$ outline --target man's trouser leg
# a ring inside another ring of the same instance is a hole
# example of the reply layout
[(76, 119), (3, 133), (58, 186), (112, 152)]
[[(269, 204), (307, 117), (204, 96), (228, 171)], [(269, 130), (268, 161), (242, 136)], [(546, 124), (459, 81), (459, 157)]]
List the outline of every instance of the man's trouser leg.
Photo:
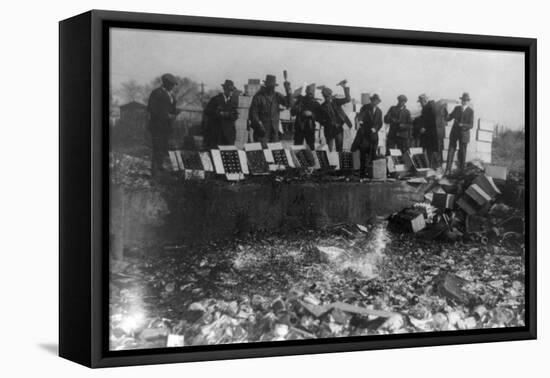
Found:
[(304, 136), (307, 144), (311, 150), (314, 150), (315, 148), (315, 130), (310, 130), (306, 131)]
[(407, 138), (398, 138), (398, 141), (397, 146), (403, 154), (407, 151), (409, 147), (408, 144), (409, 144)]
[(461, 171), (464, 170), (465, 166), (465, 162), (467, 151), (467, 143), (460, 142), (459, 145), (458, 157), (459, 161), (459, 168)]
[(328, 147), (331, 152), (335, 150), (335, 138), (330, 138), (325, 135), (325, 137), (326, 143)]
[(303, 130), (299, 129), (295, 129), (294, 140), (294, 145), (303, 145), (303, 144), (305, 137)]
[(152, 138), (152, 157), (151, 172), (154, 177), (159, 172), (163, 170), (163, 164), (165, 159), (168, 154), (168, 136), (160, 135), (153, 135)]
[[(335, 147), (337, 152), (342, 152), (343, 148), (343, 131), (340, 132), (336, 134), (334, 139), (335, 141)], [(333, 149), (330, 150), (333, 151)]]
[(360, 151), (360, 175), (365, 175), (366, 171), (368, 156), (368, 149), (364, 148), (361, 148)]

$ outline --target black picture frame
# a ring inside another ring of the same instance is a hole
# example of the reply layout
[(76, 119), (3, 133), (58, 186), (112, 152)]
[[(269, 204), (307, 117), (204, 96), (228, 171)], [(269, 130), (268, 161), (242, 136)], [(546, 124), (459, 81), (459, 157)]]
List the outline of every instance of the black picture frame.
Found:
[[(94, 10), (59, 22), (59, 35), (59, 115), (60, 119), (59, 154), (59, 213), (59, 356), (90, 367), (103, 367), (287, 355), (458, 344), (535, 339), (537, 334), (536, 299), (536, 152), (537, 39), (397, 30), (274, 22)], [(516, 51), (525, 52), (525, 83), (526, 181), (528, 185), (526, 199), (526, 283), (526, 327), (343, 338), (339, 339), (308, 340), (141, 350), (112, 352), (108, 350), (108, 237), (109, 215), (108, 156), (109, 148), (108, 117), (109, 72), (108, 32), (109, 27), (120, 27), (262, 36), (366, 42), (409, 45)]]

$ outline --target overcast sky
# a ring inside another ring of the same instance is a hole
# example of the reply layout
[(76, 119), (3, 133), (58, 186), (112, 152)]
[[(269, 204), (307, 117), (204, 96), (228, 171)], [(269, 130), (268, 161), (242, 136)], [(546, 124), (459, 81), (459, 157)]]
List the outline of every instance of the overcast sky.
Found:
[(414, 113), (419, 106), (416, 100), (420, 93), (425, 93), (432, 99), (458, 99), (462, 92), (469, 91), (476, 117), (498, 122), (513, 128), (523, 127), (525, 106), (524, 85), (524, 53), (447, 48), (417, 47), (410, 46), (260, 37), (250, 37), (181, 32), (155, 31), (111, 28), (111, 82), (114, 90), (124, 81), (133, 80), (144, 84), (166, 72), (205, 83), (205, 89), (221, 89), (220, 84), (226, 79), (232, 79), (240, 90), (249, 78), (264, 79), (266, 74), (275, 74), (282, 85), (282, 73), (285, 68), (294, 89), (301, 86), (304, 82), (330, 86), (339, 94), (336, 84), (343, 79), (348, 80), (352, 96), (360, 100), (360, 93), (378, 93), (383, 101), (380, 106), (384, 111), (395, 102), (398, 94), (405, 94), (409, 99), (408, 106)]

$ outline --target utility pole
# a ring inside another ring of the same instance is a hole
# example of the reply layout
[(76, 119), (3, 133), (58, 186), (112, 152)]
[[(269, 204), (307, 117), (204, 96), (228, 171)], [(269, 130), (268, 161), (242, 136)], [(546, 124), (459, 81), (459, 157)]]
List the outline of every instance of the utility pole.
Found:
[(200, 85), (201, 87), (200, 98), (201, 106), (204, 107), (204, 84), (202, 81)]

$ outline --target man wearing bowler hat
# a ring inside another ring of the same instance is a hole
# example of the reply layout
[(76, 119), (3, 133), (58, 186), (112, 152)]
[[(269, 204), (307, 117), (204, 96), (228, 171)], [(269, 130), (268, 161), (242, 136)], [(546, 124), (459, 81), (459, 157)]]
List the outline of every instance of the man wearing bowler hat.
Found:
[(233, 81), (226, 79), (222, 86), (223, 92), (213, 97), (208, 103), (204, 111), (205, 123), (205, 128), (204, 132), (205, 140), (205, 144), (207, 148), (215, 148), (219, 145), (235, 145), (236, 133), (235, 122), (238, 118), (237, 103), (232, 97), (235, 87)]
[(381, 111), (378, 106), (382, 102), (378, 94), (373, 94), (370, 98), (370, 103), (363, 106), (360, 111), (359, 118), (360, 127), (352, 144), (351, 149), (353, 151), (360, 150), (360, 175), (365, 176), (367, 168), (375, 158), (377, 153), (378, 141), (379, 143), (378, 133), (383, 124), (383, 116)]
[(397, 97), (397, 104), (390, 107), (384, 118), (385, 123), (389, 124), (389, 128), (386, 141), (386, 154), (390, 154), (388, 150), (398, 148), (404, 153), (408, 148), (408, 142), (411, 137), (412, 121), (410, 111), (406, 108), (407, 98), (404, 94)]
[(275, 75), (267, 75), (262, 88), (253, 97), (249, 111), (249, 117), (253, 131), (253, 137), (256, 142), (261, 142), (265, 145), (266, 143), (279, 141), (279, 114), (282, 108), (288, 108), (290, 105), (291, 90), (289, 81), (284, 81), (285, 95), (275, 91), (277, 84)]
[(447, 121), (453, 120), (449, 141), (449, 146), (445, 174), (449, 174), (451, 173), (454, 156), (458, 144), (458, 165), (460, 170), (464, 169), (468, 144), (470, 140), (470, 131), (473, 127), (474, 117), (473, 109), (469, 105), (471, 99), (470, 98), (469, 93), (466, 92), (460, 97), (461, 105), (457, 105), (447, 117)]
[(157, 176), (159, 172), (164, 170), (163, 165), (165, 159), (168, 155), (168, 150), (169, 138), (172, 132), (172, 124), (178, 112), (176, 108), (176, 102), (173, 91), (177, 84), (176, 78), (171, 73), (166, 73), (161, 76), (161, 86), (152, 91), (148, 101), (147, 110), (150, 116), (149, 119), (148, 129), (151, 134), (152, 140), (152, 154), (151, 173), (153, 177)]

